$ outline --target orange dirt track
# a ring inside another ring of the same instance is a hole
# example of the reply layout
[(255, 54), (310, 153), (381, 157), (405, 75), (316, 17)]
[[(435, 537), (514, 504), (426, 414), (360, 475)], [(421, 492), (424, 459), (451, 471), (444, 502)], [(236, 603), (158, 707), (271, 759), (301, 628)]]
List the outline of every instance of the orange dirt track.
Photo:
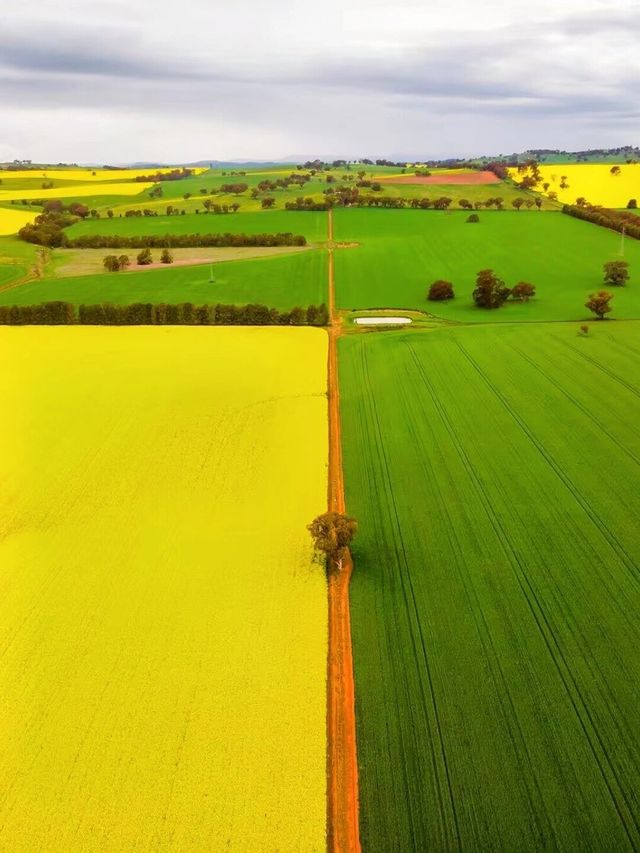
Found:
[[(359, 853), (358, 771), (356, 745), (355, 698), (349, 604), (349, 586), (352, 570), (352, 560), (348, 554), (340, 571), (331, 573), (328, 589), (329, 616), (327, 724), (328, 756), (328, 807), (327, 820), (328, 850), (332, 853)], [(329, 309), (330, 315), (328, 373), (329, 433), (329, 471), (328, 504), (331, 511), (345, 512), (345, 501), (342, 462), (337, 353), (337, 339), (340, 333), (340, 326), (335, 314), (335, 301), (332, 212), (328, 211), (329, 268)]]

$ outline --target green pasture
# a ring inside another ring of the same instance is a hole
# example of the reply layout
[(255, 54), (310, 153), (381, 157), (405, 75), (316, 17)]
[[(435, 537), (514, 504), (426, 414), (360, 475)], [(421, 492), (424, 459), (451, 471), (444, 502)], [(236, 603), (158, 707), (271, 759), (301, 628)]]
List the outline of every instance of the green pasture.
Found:
[(132, 271), (68, 277), (39, 279), (0, 292), (0, 304), (33, 304), (56, 300), (89, 304), (108, 302), (123, 304), (139, 302), (164, 303), (218, 303), (235, 304), (258, 303), (284, 310), (300, 305), (317, 304), (327, 301), (327, 270), (326, 251), (311, 250), (295, 254), (219, 263), (213, 266), (214, 281), (210, 282), (210, 265), (172, 267), (142, 271)]
[(27, 271), (26, 268), (16, 264), (8, 264), (0, 263), (0, 287), (9, 283), (25, 275)]
[[(480, 212), (480, 223), (466, 223), (467, 214), (461, 212), (349, 209), (334, 210), (334, 237), (339, 241), (359, 243), (358, 247), (335, 250), (335, 265), (337, 304), (342, 309), (389, 308), (420, 309), (452, 321), (469, 322), (509, 322), (555, 320), (582, 320), (590, 316), (584, 304), (589, 293), (603, 287), (602, 265), (607, 261), (619, 258), (620, 234), (558, 213), (537, 212)], [(537, 287), (537, 296), (526, 304), (509, 302), (499, 309), (488, 311), (476, 308), (471, 299), (477, 271), (490, 267), (511, 286), (522, 280), (530, 282)], [(631, 281), (625, 288), (615, 289), (613, 318), (640, 318), (640, 241), (628, 239), (625, 246), (626, 258), (630, 263)], [(428, 287), (436, 278), (453, 281), (456, 298), (447, 303), (426, 301)]]
[(137, 217), (114, 216), (113, 218), (89, 219), (76, 223), (65, 231), (70, 238), (91, 234), (134, 236), (177, 234), (242, 233), (254, 234), (290, 232), (303, 235), (311, 242), (319, 242), (327, 239), (327, 216), (326, 212), (272, 211), (254, 213), (208, 214), (194, 214), (167, 216)]
[(640, 848), (640, 731), (637, 724), (640, 671), (640, 544), (637, 521), (640, 510), (640, 348), (638, 323), (592, 324), (588, 337), (577, 337), (575, 325), (449, 327), (435, 331), (353, 335), (339, 340), (342, 419), (347, 508), (360, 521), (350, 599), (355, 667), (362, 848), (367, 851), (615, 851)]

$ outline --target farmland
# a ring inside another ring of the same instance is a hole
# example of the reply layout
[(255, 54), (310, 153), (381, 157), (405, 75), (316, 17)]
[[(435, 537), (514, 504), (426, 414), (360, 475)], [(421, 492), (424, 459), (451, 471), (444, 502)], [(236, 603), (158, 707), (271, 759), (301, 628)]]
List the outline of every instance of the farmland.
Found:
[(324, 851), (326, 609), (322, 566), (313, 563), (305, 525), (326, 499), (326, 336), (316, 329), (2, 329), (0, 386), (5, 412), (2, 423), (3, 471), (0, 579), (3, 600), (0, 727), (4, 733), (1, 755), (0, 848), (14, 852), (147, 849)]
[(47, 189), (36, 187), (28, 189), (6, 189), (0, 188), (0, 203), (9, 201), (26, 199), (30, 200), (74, 197), (75, 198), (98, 196), (104, 188), (104, 195), (117, 196), (136, 196), (153, 185), (151, 183), (137, 182), (115, 182), (98, 185), (94, 183), (82, 184), (75, 184)]
[[(466, 171), (432, 169), (426, 184), (414, 168), (353, 165), (317, 171), (304, 185), (253, 189), (296, 173), (295, 166), (203, 171), (196, 176), (146, 187), (110, 170), (91, 179), (74, 169), (60, 172), (52, 192), (95, 209), (69, 226), (54, 212), (30, 235), (0, 237), (1, 323), (69, 323), (69, 327), (1, 328), (4, 464), (0, 574), (6, 612), (0, 624), (1, 727), (11, 735), (0, 757), (0, 850), (127, 850), (347, 851), (360, 832), (363, 852), (640, 850), (640, 736), (637, 732), (640, 466), (640, 344), (640, 241), (560, 213), (560, 205), (514, 185)], [(68, 238), (234, 234), (238, 245), (173, 247), (173, 263), (135, 264), (138, 248), (55, 248)], [(355, 516), (360, 529), (342, 572), (324, 577), (304, 526), (328, 506)], [(482, 310), (471, 300), (477, 272), (489, 267), (509, 286), (530, 281), (537, 291), (527, 303), (509, 299), (497, 310)], [(358, 207), (352, 191), (363, 176), (383, 183), (375, 198), (451, 197), (450, 210)], [(614, 290), (612, 321), (592, 323), (586, 296), (604, 286), (603, 264), (625, 258), (630, 281)], [(333, 306), (328, 330), (186, 327), (168, 323), (314, 322), (319, 313), (286, 311), (322, 303)], [(251, 246), (239, 235), (304, 234), (307, 246)], [(283, 211), (285, 202), (301, 197), (320, 201), (343, 184), (332, 211)], [(403, 312), (413, 325), (381, 333), (352, 320)], [(177, 303), (262, 304), (282, 312), (173, 309)], [(1, 175), (0, 190), (22, 197), (41, 177)], [(453, 282), (455, 299), (427, 301), (427, 289), (437, 279)], [(133, 264), (117, 273), (104, 271), (106, 254), (127, 254)], [(459, 210), (489, 197), (503, 198), (505, 209)], [(158, 323), (156, 328), (91, 328), (82, 323)], [(204, 213), (203, 203), (241, 205), (235, 214)], [(135, 308), (79, 312), (76, 306), (108, 302)], [(39, 206), (15, 204), (0, 211), (27, 219)], [(591, 164), (569, 180), (595, 186)], [(56, 300), (74, 305), (13, 309)], [(221, 187), (235, 182), (248, 184), (241, 194)], [(133, 196), (112, 194), (120, 185), (136, 189)], [(272, 193), (277, 209), (259, 209)]]
[(260, 303), (279, 309), (289, 309), (298, 305), (318, 304), (326, 301), (326, 253), (318, 250), (246, 260), (239, 260), (216, 263), (213, 270), (214, 282), (210, 281), (210, 265), (178, 266), (151, 270), (56, 277), (38, 278), (10, 289), (0, 290), (0, 304), (15, 304), (24, 305), (55, 300), (91, 304), (106, 302), (129, 304), (137, 302), (170, 303), (190, 302), (197, 303), (231, 303), (235, 304)]
[[(41, 166), (41, 168), (23, 169), (6, 169), (0, 170), (0, 178), (4, 184), (19, 180), (56, 180), (71, 181), (83, 183), (108, 183), (133, 181), (151, 174), (166, 173), (170, 172), (175, 167), (151, 167), (144, 169), (113, 169), (67, 168)], [(205, 171), (202, 167), (193, 169), (199, 173)]]
[[(613, 208), (626, 208), (628, 201), (633, 198), (640, 199), (640, 164), (625, 164), (618, 165), (619, 174), (611, 174), (612, 165), (606, 164), (579, 164), (545, 165), (538, 167), (543, 183), (549, 183), (549, 191), (556, 192), (560, 201), (567, 204), (575, 204), (579, 197), (585, 198), (590, 204)], [(566, 188), (561, 187), (562, 177), (566, 177)], [(513, 169), (511, 174), (516, 180), (519, 176)]]
[(640, 606), (638, 516), (640, 509), (640, 430), (634, 416), (640, 394), (640, 360), (636, 324), (596, 326), (591, 337), (577, 338), (574, 326), (478, 326), (429, 332), (347, 336), (340, 341), (341, 392), (347, 507), (360, 520), (351, 597), (356, 684), (362, 844), (364, 850), (623, 850), (639, 846), (640, 739), (637, 727), (640, 631), (635, 614)]
[[(399, 210), (339, 210), (334, 212), (335, 236), (337, 240), (360, 245), (335, 252), (337, 303), (343, 309), (395, 307), (430, 311), (448, 320), (468, 322), (514, 322), (534, 320), (578, 320), (589, 316), (583, 304), (589, 292), (602, 286), (602, 264), (618, 257), (621, 237), (613, 232), (560, 214), (541, 212), (484, 212), (477, 224), (466, 223), (466, 213)], [(477, 271), (490, 267), (511, 286), (521, 280), (532, 282), (537, 288), (536, 298), (527, 303), (507, 303), (500, 311), (484, 312), (474, 308), (471, 297)], [(630, 286), (615, 293), (616, 317), (640, 318), (640, 288)], [(428, 285), (438, 278), (453, 282), (456, 298), (448, 302), (426, 302)], [(633, 281), (640, 275), (640, 242), (628, 240), (626, 250)]]

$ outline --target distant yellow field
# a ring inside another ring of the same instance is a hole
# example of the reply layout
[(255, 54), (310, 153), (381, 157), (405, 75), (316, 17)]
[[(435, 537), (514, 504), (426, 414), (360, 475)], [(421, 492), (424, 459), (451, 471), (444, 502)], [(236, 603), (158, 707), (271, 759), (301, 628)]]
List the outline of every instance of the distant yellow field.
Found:
[[(29, 170), (0, 170), (0, 178), (6, 181), (13, 179), (26, 178), (42, 178), (66, 180), (94, 182), (135, 180), (135, 178), (158, 173), (167, 173), (178, 167), (156, 168), (151, 167), (146, 169), (115, 169), (111, 170), (99, 169), (59, 169), (51, 168), (41, 170), (37, 169)], [(207, 169), (200, 167), (191, 169), (196, 174), (200, 174)]]
[(0, 236), (4, 236), (14, 234), (25, 225), (33, 221), (37, 213), (33, 211), (25, 211), (18, 208), (14, 209), (0, 207)]
[[(612, 164), (571, 164), (567, 165), (545, 165), (538, 167), (544, 182), (549, 183), (548, 191), (556, 192), (561, 203), (574, 204), (578, 198), (583, 197), (588, 203), (613, 208), (626, 208), (630, 199), (635, 198), (640, 202), (640, 164), (620, 164), (620, 175), (611, 175)], [(522, 177), (512, 168), (509, 173), (516, 180)], [(567, 189), (559, 188), (563, 176), (566, 177)], [(540, 184), (536, 190), (542, 191)]]
[(313, 562), (305, 524), (326, 505), (327, 414), (325, 332), (309, 329), (2, 327), (0, 331), (0, 391), (4, 413), (0, 430), (3, 483), (0, 492), (0, 652), (0, 781), (0, 849), (15, 853), (47, 851), (325, 851), (325, 757), (326, 591), (322, 568)]
[(49, 189), (0, 189), (0, 202), (25, 199), (45, 199), (72, 197), (98, 196), (102, 195), (115, 196), (135, 196), (154, 184), (146, 182), (130, 182), (126, 183), (83, 184), (66, 186)]

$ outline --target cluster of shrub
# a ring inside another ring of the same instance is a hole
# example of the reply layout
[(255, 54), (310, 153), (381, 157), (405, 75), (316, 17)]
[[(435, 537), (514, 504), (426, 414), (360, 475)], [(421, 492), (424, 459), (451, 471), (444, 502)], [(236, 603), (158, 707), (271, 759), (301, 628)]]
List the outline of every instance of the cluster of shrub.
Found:
[[(477, 307), (491, 309), (500, 308), (508, 298), (525, 303), (536, 294), (535, 286), (527, 282), (522, 281), (510, 288), (490, 268), (478, 272), (476, 278), (476, 286), (472, 293), (473, 300)], [(452, 283), (445, 280), (437, 280), (430, 285), (427, 296), (429, 301), (445, 301), (455, 297)]]
[(0, 306), (0, 325), (230, 325), (327, 326), (330, 320), (326, 304), (293, 307), (290, 311), (282, 311), (260, 304), (237, 305), (215, 304), (195, 305), (189, 302), (174, 304), (135, 303), (128, 305), (117, 305), (108, 303), (95, 305), (80, 305), (77, 309), (71, 302), (56, 301), (35, 305)]
[(151, 182), (155, 183), (165, 181), (173, 181), (191, 177), (194, 173), (194, 169), (184, 168), (177, 168), (169, 172), (157, 172), (152, 174), (135, 177), (135, 181), (140, 182)]
[[(117, 272), (128, 268), (131, 264), (129, 256), (124, 254), (119, 256), (113, 255), (107, 255), (103, 260), (103, 265), (108, 272)], [(136, 262), (138, 265), (145, 266), (153, 263), (153, 258), (150, 248), (145, 248), (138, 253), (136, 257)], [(168, 248), (164, 248), (161, 253), (160, 260), (161, 264), (172, 264), (174, 260), (173, 254)]]
[(272, 180), (266, 179), (259, 182), (252, 191), (251, 195), (255, 198), (260, 193), (287, 189), (290, 186), (302, 186), (313, 178), (311, 173), (303, 173), (301, 174), (291, 173), (288, 177)]
[(586, 204), (587, 205), (564, 205), (561, 211), (565, 214), (583, 220), (620, 232), (624, 230), (627, 235), (635, 239), (640, 239), (640, 217), (634, 214)]

